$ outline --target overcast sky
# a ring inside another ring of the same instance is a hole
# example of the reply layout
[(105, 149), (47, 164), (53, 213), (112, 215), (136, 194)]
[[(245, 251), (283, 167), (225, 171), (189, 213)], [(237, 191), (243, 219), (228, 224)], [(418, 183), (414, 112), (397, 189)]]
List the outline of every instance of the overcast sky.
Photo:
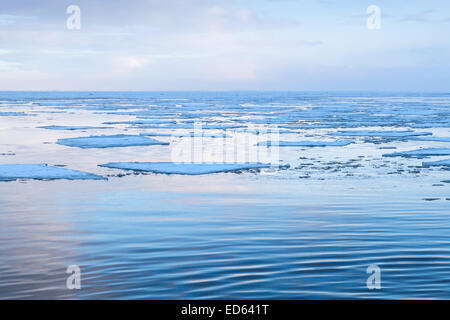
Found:
[[(0, 0), (0, 90), (369, 90), (450, 91), (450, 2), (443, 0), (414, 1), (388, 0), (359, 1), (349, 0), (103, 0), (40, 0)], [(378, 5), (381, 10), (381, 29), (368, 29), (366, 23), (368, 16), (366, 10), (369, 5)], [(81, 7), (81, 29), (69, 30), (66, 22), (70, 15), (65, 12), (71, 4)]]

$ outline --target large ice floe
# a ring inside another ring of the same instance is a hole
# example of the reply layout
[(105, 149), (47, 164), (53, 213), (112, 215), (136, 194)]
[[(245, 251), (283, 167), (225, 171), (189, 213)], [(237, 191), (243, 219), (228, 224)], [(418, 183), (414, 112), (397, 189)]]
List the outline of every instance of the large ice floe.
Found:
[(54, 125), (51, 125), (47, 126), (41, 126), (36, 128), (38, 128), (52, 130), (69, 130), (67, 131), (82, 130), (101, 129), (109, 129), (112, 127), (98, 126), (64, 126)]
[(418, 158), (422, 158), (430, 156), (445, 156), (450, 155), (450, 148), (425, 148), (423, 149), (412, 150), (408, 151), (398, 152), (382, 155), (385, 157), (398, 157), (396, 156), (405, 157)]
[(0, 116), (26, 116), (27, 114), (23, 112), (0, 112)]
[(388, 138), (399, 137), (426, 136), (433, 134), (430, 132), (417, 132), (410, 130), (402, 130), (404, 131), (396, 130), (342, 130), (344, 131), (331, 132), (327, 135), (340, 136), (350, 136), (373, 137), (384, 137)]
[(423, 162), (423, 164), (421, 164), (425, 167), (436, 166), (450, 166), (450, 159), (447, 159), (438, 161), (430, 162)]
[[(269, 168), (273, 166), (273, 165), (265, 163), (187, 163), (165, 162), (114, 162), (100, 165), (101, 167), (105, 167), (126, 170), (167, 174), (194, 175), (210, 174), (224, 172), (232, 172), (255, 169)], [(288, 168), (290, 165), (283, 165), (282, 168)]]
[(425, 137), (412, 137), (407, 140), (421, 141), (425, 141), (440, 142), (450, 142), (450, 137), (442, 137), (429, 136)]
[(131, 125), (158, 124), (176, 124), (176, 121), (172, 120), (163, 120), (158, 119), (154, 120), (139, 120), (125, 121), (105, 122), (103, 124), (111, 125), (116, 124), (127, 124)]
[(89, 173), (53, 166), (49, 166), (46, 164), (2, 164), (0, 167), (0, 181), (13, 181), (19, 179), (49, 180), (63, 179), (70, 180), (107, 180), (104, 177)]
[(274, 141), (267, 141), (258, 143), (257, 145), (262, 146), (269, 146), (292, 147), (296, 146), (305, 147), (316, 147), (339, 146), (346, 146), (351, 144), (355, 142), (348, 140), (337, 140), (335, 141), (278, 141), (280, 142)]
[[(176, 123), (178, 124), (168, 125), (140, 125), (139, 128), (144, 129), (195, 129), (195, 127), (193, 123)], [(227, 124), (219, 125), (221, 124), (217, 125), (210, 124), (212, 125), (202, 125), (201, 128), (203, 130), (224, 130), (235, 129), (246, 128), (246, 126), (238, 125), (225, 125)]]
[(100, 148), (119, 147), (138, 146), (161, 145), (168, 145), (168, 142), (162, 142), (157, 140), (136, 135), (126, 135), (121, 134), (117, 135), (110, 135), (92, 136), (72, 138), (57, 139), (57, 144), (74, 147), (85, 148)]
[(230, 137), (224, 133), (216, 133), (204, 132), (196, 133), (192, 132), (178, 133), (168, 133), (148, 132), (144, 132), (139, 134), (142, 136), (161, 136), (182, 137), (209, 137), (213, 138), (218, 137), (218, 138), (225, 137)]

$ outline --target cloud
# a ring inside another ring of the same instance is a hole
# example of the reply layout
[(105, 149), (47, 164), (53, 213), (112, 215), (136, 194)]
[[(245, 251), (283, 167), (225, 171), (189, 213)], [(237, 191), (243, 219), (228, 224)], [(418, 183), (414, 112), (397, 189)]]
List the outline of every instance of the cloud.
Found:
[(30, 19), (31, 17), (20, 16), (16, 15), (2, 14), (0, 14), (0, 26), (8, 26), (13, 24), (19, 21), (27, 19)]
[(428, 23), (434, 21), (433, 17), (431, 16), (435, 13), (435, 9), (429, 9), (423, 11), (409, 14), (405, 16), (401, 19), (401, 21), (408, 22), (423, 22)]
[[(1, 61), (0, 88), (12, 89), (125, 90), (241, 89), (302, 88), (314, 89), (309, 81), (313, 76), (316, 89), (326, 89), (336, 80), (340, 86), (357, 86), (361, 83), (354, 75), (355, 70), (371, 70), (378, 67), (414, 69), (419, 61), (421, 67), (435, 67), (437, 62), (447, 64), (442, 53), (431, 50), (413, 53), (412, 48), (435, 48), (441, 45), (448, 53), (447, 36), (450, 26), (442, 22), (442, 29), (430, 30), (423, 22), (439, 18), (439, 13), (432, 11), (426, 3), (411, 3), (407, 10), (418, 13), (405, 15), (404, 7), (380, 3), (383, 19), (391, 17), (378, 32), (369, 32), (366, 27), (366, 6), (349, 0), (335, 1), (328, 6), (315, 0), (296, 1), (202, 0), (134, 0), (80, 0), (74, 1), (32, 0), (0, 1), (0, 22), (9, 24), (0, 30), (1, 47), (0, 54)], [(66, 7), (76, 3), (81, 9), (81, 30), (66, 29)], [(376, 73), (379, 81), (384, 84), (382, 73)], [(337, 80), (340, 72), (344, 81)]]
[(20, 70), (23, 65), (22, 63), (16, 62), (12, 62), (8, 61), (0, 60), (0, 72), (7, 72), (11, 71)]

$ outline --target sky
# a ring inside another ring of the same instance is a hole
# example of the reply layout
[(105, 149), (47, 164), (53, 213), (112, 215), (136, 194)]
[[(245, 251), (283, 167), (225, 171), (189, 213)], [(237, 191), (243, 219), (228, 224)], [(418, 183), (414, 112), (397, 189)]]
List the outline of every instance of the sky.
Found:
[[(415, 1), (387, 0), (191, 0), (14, 0), (0, 0), (0, 90), (152, 91), (165, 90), (175, 91), (192, 90), (308, 90), (423, 91), (450, 92), (450, 2), (442, 0)], [(373, 14), (366, 11), (373, 4), (380, 9), (380, 28), (369, 28), (367, 23)], [(74, 28), (73, 10), (67, 13), (69, 5), (76, 5), (80, 10), (80, 28)]]

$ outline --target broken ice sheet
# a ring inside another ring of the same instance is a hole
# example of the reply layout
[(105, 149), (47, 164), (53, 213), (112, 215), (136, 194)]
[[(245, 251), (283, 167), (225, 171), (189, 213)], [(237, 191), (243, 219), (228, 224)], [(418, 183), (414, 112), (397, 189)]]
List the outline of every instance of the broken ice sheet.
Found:
[(194, 133), (196, 132), (178, 133), (166, 133), (148, 132), (144, 132), (139, 134), (142, 136), (159, 136), (180, 137), (213, 137), (211, 138), (220, 137), (231, 137), (223, 133), (218, 133), (202, 132)]
[(53, 130), (66, 130), (70, 131), (77, 130), (81, 130), (100, 129), (109, 129), (112, 127), (90, 126), (64, 126), (54, 125), (50, 125), (48, 126), (41, 126), (36, 128), (39, 128)]
[[(127, 170), (158, 173), (167, 174), (194, 175), (210, 174), (224, 172), (232, 172), (255, 169), (268, 168), (272, 167), (272, 164), (262, 163), (186, 163), (164, 162), (114, 162), (100, 165), (100, 166), (104, 167)], [(290, 165), (283, 165), (282, 167), (286, 168)]]
[(155, 119), (157, 120), (139, 120), (123, 121), (107, 122), (103, 122), (103, 124), (111, 125), (116, 124), (125, 124), (134, 125), (157, 124), (176, 124), (176, 121), (172, 120), (161, 120)]
[(263, 146), (270, 146), (275, 145), (273, 146), (287, 147), (291, 146), (312, 147), (316, 147), (339, 146), (346, 146), (354, 143), (353, 141), (347, 140), (338, 140), (334, 141), (278, 141), (280, 142), (275, 141), (271, 141), (261, 142), (256, 145)]
[(423, 162), (423, 164), (421, 164), (425, 167), (434, 166), (450, 166), (450, 159), (447, 159), (438, 161), (430, 162)]
[(412, 150), (408, 151), (398, 152), (387, 154), (383, 154), (383, 157), (395, 157), (399, 156), (402, 157), (421, 158), (431, 156), (443, 156), (450, 155), (450, 148), (425, 148), (423, 149)]
[(425, 137), (412, 137), (407, 140), (421, 141), (425, 141), (442, 142), (450, 142), (450, 137), (442, 137), (429, 136)]
[[(193, 123), (176, 123), (178, 124), (168, 125), (140, 125), (139, 128), (146, 129), (146, 128), (153, 129), (195, 129), (195, 127)], [(226, 130), (233, 129), (246, 128), (246, 126), (238, 125), (226, 125), (228, 124), (220, 125), (216, 125), (210, 124), (212, 125), (203, 125), (198, 127), (198, 129), (206, 130), (208, 129), (213, 130)]]
[(168, 142), (162, 142), (157, 140), (136, 135), (124, 135), (120, 134), (118, 135), (112, 135), (90, 136), (84, 137), (70, 138), (58, 139), (57, 144), (74, 147), (85, 148), (100, 148), (119, 147), (138, 146), (161, 145), (168, 145)]
[(423, 136), (432, 135), (432, 132), (417, 132), (410, 130), (402, 130), (404, 131), (396, 130), (348, 130), (344, 131), (331, 132), (327, 135), (340, 136), (354, 136), (377, 137), (388, 137), (390, 138), (395, 137), (404, 137), (419, 136)]
[(27, 114), (23, 112), (0, 112), (0, 116), (26, 116)]
[(13, 181), (19, 179), (49, 180), (61, 179), (72, 180), (107, 180), (104, 177), (89, 173), (59, 167), (49, 166), (46, 164), (4, 164), (0, 166), (0, 181)]

